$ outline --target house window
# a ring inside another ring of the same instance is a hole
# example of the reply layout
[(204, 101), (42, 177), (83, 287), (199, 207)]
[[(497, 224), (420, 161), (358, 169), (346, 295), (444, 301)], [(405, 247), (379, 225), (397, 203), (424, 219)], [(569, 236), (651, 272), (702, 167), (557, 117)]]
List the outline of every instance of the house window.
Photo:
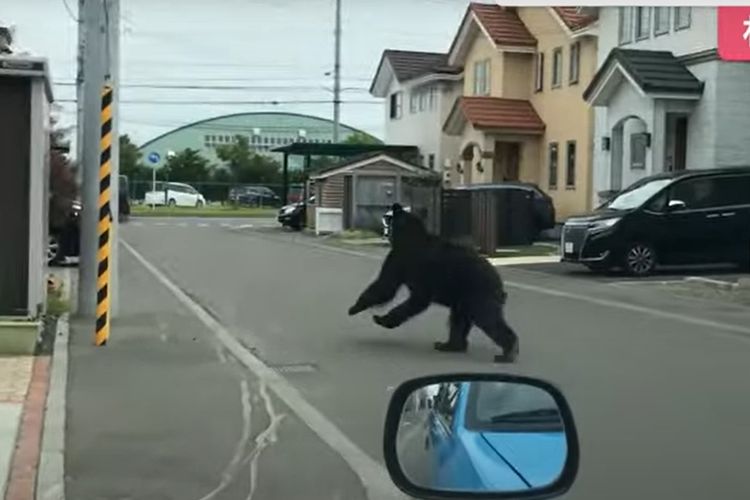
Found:
[(537, 53), (536, 62), (535, 89), (535, 91), (542, 91), (544, 83), (544, 62), (545, 56), (543, 52)]
[(486, 60), (476, 62), (474, 65), (474, 95), (481, 96), (489, 95), (490, 87), (490, 59), (484, 59)]
[(572, 84), (578, 83), (579, 78), (580, 66), (580, 42), (576, 42), (570, 46), (569, 76), (569, 83)]
[(431, 170), (435, 168), (435, 155), (433, 154), (429, 154), (428, 157), (428, 166)]
[(619, 44), (624, 44), (632, 42), (633, 30), (633, 7), (619, 7), (619, 23), (618, 36)]
[(403, 92), (397, 92), (390, 95), (390, 117), (392, 120), (401, 118), (402, 114), (402, 110)]
[(548, 183), (549, 189), (557, 189), (558, 167), (558, 143), (550, 143), (548, 153), (548, 160), (549, 174)]
[(553, 52), (552, 82), (552, 88), (558, 87), (561, 85), (562, 79), (563, 59), (562, 48), (556, 48)]
[(410, 93), (409, 105), (410, 113), (414, 114), (417, 112), (418, 106), (418, 101), (419, 97), (417, 91), (413, 89)]
[(654, 7), (654, 34), (657, 35), (665, 34), (669, 32), (670, 22), (670, 7)]
[(421, 112), (426, 110), (427, 108), (428, 95), (426, 90), (424, 88), (419, 94), (419, 111)]
[(576, 141), (567, 141), (566, 162), (566, 188), (575, 188), (576, 180)]
[(630, 135), (630, 165), (631, 169), (636, 169), (641, 170), (646, 168), (647, 133), (635, 133)]
[(642, 40), (648, 38), (650, 33), (650, 7), (636, 7), (636, 36), (637, 40)]
[(691, 23), (691, 7), (674, 7), (674, 16), (675, 30), (684, 29), (689, 28)]
[(437, 86), (433, 86), (429, 87), (429, 109), (433, 111), (437, 109), (437, 93), (438, 89)]

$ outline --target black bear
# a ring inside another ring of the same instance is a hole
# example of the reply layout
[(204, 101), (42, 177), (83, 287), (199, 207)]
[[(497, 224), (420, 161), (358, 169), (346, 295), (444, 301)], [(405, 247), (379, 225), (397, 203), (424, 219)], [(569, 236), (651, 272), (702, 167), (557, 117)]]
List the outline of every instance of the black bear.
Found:
[(436, 303), (450, 308), (450, 319), (449, 338), (447, 342), (436, 342), (434, 346), (436, 350), (463, 352), (468, 348), (467, 338), (472, 325), (476, 325), (503, 349), (503, 355), (494, 357), (497, 362), (514, 362), (519, 352), (518, 337), (504, 319), (503, 308), (507, 297), (500, 276), (489, 262), (472, 249), (447, 242), (428, 233), (421, 219), (403, 209), (398, 203), (392, 206), (393, 213), (390, 232), (391, 248), (375, 281), (366, 288), (348, 312), (353, 315), (375, 306), (386, 304), (394, 298), (399, 288), (404, 285), (409, 289), (410, 297), (383, 316), (376, 315), (373, 319), (380, 326), (391, 329), (399, 326), (414, 316), (426, 310), (431, 303)]

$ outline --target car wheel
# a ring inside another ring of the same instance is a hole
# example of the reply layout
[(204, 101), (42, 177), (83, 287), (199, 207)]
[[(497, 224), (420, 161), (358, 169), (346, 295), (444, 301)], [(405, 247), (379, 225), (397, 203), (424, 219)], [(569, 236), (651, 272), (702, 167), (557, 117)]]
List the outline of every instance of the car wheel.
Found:
[(656, 267), (657, 261), (656, 253), (652, 246), (644, 243), (632, 243), (627, 248), (624, 254), (624, 265), (629, 274), (636, 276), (646, 276), (652, 273)]
[(200, 209), (201, 208), (204, 206), (203, 201), (199, 200), (196, 203), (196, 208)]
[(60, 258), (61, 250), (60, 243), (58, 237), (54, 235), (49, 235), (48, 241), (47, 252), (47, 261), (48, 265), (53, 264), (59, 262)]
[(169, 199), (168, 202), (168, 207), (172, 208), (176, 207), (176, 200), (174, 199)]

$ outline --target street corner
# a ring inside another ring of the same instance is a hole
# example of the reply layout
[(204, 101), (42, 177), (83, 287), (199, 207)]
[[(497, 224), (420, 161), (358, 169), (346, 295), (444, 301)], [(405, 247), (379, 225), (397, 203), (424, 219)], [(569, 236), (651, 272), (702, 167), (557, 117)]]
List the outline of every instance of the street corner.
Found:
[(5, 492), (4, 500), (22, 500), (34, 498), (36, 475), (39, 464), (45, 407), (49, 382), (50, 358), (46, 356), (0, 358), (0, 470), (8, 472), (7, 477), (0, 474), (0, 492)]

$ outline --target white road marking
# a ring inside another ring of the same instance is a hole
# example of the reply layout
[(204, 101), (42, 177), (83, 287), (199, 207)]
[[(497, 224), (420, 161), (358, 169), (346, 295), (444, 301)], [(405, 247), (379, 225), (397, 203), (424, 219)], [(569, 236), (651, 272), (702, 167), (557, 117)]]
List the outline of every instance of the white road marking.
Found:
[(197, 226), (200, 227), (205, 228), (210, 226), (209, 224), (205, 223), (198, 223)]
[(155, 225), (158, 226), (165, 226), (168, 224), (165, 222), (156, 222)]
[(182, 222), (177, 224), (178, 227), (187, 227), (188, 224), (186, 222)]
[(143, 223), (140, 221), (133, 221), (128, 224), (139, 227), (143, 226)]
[[(358, 476), (370, 499), (403, 499), (408, 498), (396, 488), (383, 466), (364, 452), (316, 408), (305, 399), (299, 391), (282, 376), (250, 352), (222, 325), (210, 315), (158, 269), (122, 238), (121, 244), (163, 285), (186, 307), (198, 317), (217, 337), (229, 352), (233, 355), (264, 383), (324, 442), (333, 450), (337, 452)], [(201, 500), (210, 500), (210, 496)]]
[(243, 453), (251, 435), (251, 421), (252, 407), (250, 403), (250, 393), (247, 380), (242, 380), (240, 386), (242, 409), (242, 421), (243, 425), (240, 439), (237, 444), (232, 458), (222, 473), (222, 479), (219, 485), (210, 492), (199, 499), (201, 500), (210, 500), (214, 498), (230, 484), (241, 466)]
[(255, 226), (252, 224), (245, 224), (241, 225), (233, 226), (232, 227), (233, 230), (237, 230), (253, 228)]

